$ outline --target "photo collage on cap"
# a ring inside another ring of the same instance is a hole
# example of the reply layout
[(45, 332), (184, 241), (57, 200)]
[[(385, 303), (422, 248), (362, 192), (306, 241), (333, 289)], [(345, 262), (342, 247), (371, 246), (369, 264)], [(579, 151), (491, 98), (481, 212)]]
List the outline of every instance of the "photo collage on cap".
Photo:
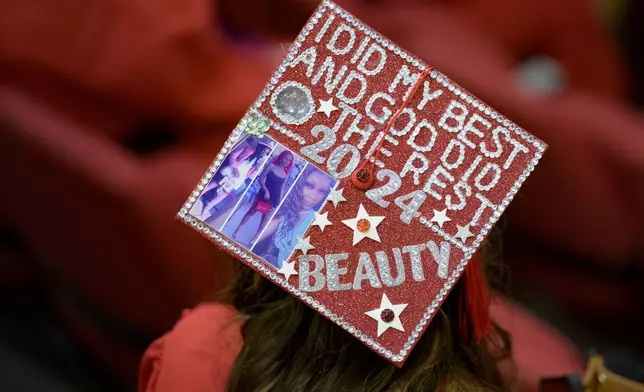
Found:
[(330, 192), (336, 186), (336, 180), (268, 136), (258, 137), (243, 132), (191, 209), (190, 214), (239, 244), (278, 269), (288, 260), (296, 245), (298, 237), (302, 237), (313, 221), (316, 213), (320, 211)]

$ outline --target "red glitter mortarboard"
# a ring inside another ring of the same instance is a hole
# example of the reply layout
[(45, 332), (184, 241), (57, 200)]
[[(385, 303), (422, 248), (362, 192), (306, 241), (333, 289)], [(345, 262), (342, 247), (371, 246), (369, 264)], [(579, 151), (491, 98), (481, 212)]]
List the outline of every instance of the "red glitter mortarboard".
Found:
[[(384, 358), (401, 366), (459, 278), (466, 272), (463, 302), (469, 325), (462, 326), (467, 339), (480, 340), (490, 331), (488, 294), (478, 260), (468, 265), (492, 228), (548, 147), (434, 68), (405, 51), (330, 1), (323, 2), (302, 30), (281, 65), (250, 108), (179, 213), (179, 217), (229, 253), (293, 295), (361, 341)], [(270, 158), (250, 160), (244, 138), (272, 140)], [(294, 162), (280, 162), (274, 158), (290, 149)]]

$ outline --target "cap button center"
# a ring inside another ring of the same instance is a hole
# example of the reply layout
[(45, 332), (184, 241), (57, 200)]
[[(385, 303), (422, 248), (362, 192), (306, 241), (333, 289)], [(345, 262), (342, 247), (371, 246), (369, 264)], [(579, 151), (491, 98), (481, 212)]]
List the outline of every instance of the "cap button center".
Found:
[(351, 177), (352, 183), (356, 188), (362, 190), (366, 190), (370, 188), (374, 181), (373, 175), (372, 175), (371, 171), (365, 168), (359, 168), (353, 172)]

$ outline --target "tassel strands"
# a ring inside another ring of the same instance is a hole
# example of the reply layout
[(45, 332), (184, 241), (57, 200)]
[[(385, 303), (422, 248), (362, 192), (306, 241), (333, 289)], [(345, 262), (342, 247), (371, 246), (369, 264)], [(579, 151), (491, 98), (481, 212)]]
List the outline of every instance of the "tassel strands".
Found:
[(483, 270), (478, 253), (472, 257), (465, 270), (463, 276), (463, 287), (461, 293), (461, 307), (459, 317), (459, 329), (462, 341), (465, 343), (479, 343), (485, 338), (492, 333), (494, 327), (490, 315), (490, 305), (491, 293), (484, 276)]

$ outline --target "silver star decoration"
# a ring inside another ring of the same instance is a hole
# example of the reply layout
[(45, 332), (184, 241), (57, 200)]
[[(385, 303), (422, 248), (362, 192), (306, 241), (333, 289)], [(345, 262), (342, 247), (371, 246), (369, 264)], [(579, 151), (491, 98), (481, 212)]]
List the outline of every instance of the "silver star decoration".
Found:
[(288, 262), (283, 264), (282, 266), (277, 272), (283, 275), (288, 283), (292, 275), (298, 275), (298, 273), (295, 269), (294, 265), (296, 264), (293, 260), (292, 262)]
[(315, 248), (310, 242), (310, 236), (308, 237), (303, 238), (301, 237), (297, 237), (297, 243), (295, 247), (295, 250), (301, 250), (304, 255), (305, 253), (305, 255), (311, 250)]
[(332, 225), (331, 221), (329, 221), (328, 216), (328, 211), (322, 214), (316, 213), (315, 214), (315, 218), (312, 224), (313, 225), (318, 226), (322, 232), (323, 232), (326, 226), (328, 226)]
[(467, 240), (469, 237), (473, 237), (473, 235), (470, 230), (470, 224), (468, 224), (464, 226), (457, 225), (457, 233), (454, 237), (458, 238), (465, 244)]
[[(370, 238), (380, 243), (379, 235), (377, 231), (377, 226), (386, 218), (383, 216), (370, 216), (367, 212), (362, 204), (360, 204), (358, 213), (356, 218), (345, 220), (341, 222), (352, 229), (354, 233), (353, 238), (353, 245), (355, 245), (365, 238)], [(369, 224), (367, 229), (359, 230), (359, 221), (366, 220)]]
[(333, 98), (328, 99), (330, 100), (319, 100), (320, 104), (319, 108), (318, 108), (317, 112), (321, 112), (325, 113), (328, 118), (330, 118), (331, 113), (339, 108), (333, 105)]
[(329, 196), (328, 195), (327, 201), (329, 201), (333, 203), (334, 207), (338, 208), (337, 207), (340, 202), (342, 202), (346, 201), (346, 199), (343, 195), (343, 188), (339, 189), (331, 189)]
[[(380, 305), (380, 307), (365, 313), (365, 314), (378, 322), (378, 327), (377, 336), (379, 337), (390, 328), (405, 332), (400, 319), (400, 315), (409, 304), (401, 304), (393, 305), (385, 294), (383, 293)], [(393, 311), (394, 319), (388, 322), (383, 319), (383, 311), (388, 310)]]
[(444, 223), (452, 220), (447, 216), (446, 211), (448, 209), (443, 209), (442, 211), (438, 211), (434, 209), (433, 212), (434, 212), (434, 216), (433, 217), (430, 221), (438, 224), (440, 228), (442, 228)]

